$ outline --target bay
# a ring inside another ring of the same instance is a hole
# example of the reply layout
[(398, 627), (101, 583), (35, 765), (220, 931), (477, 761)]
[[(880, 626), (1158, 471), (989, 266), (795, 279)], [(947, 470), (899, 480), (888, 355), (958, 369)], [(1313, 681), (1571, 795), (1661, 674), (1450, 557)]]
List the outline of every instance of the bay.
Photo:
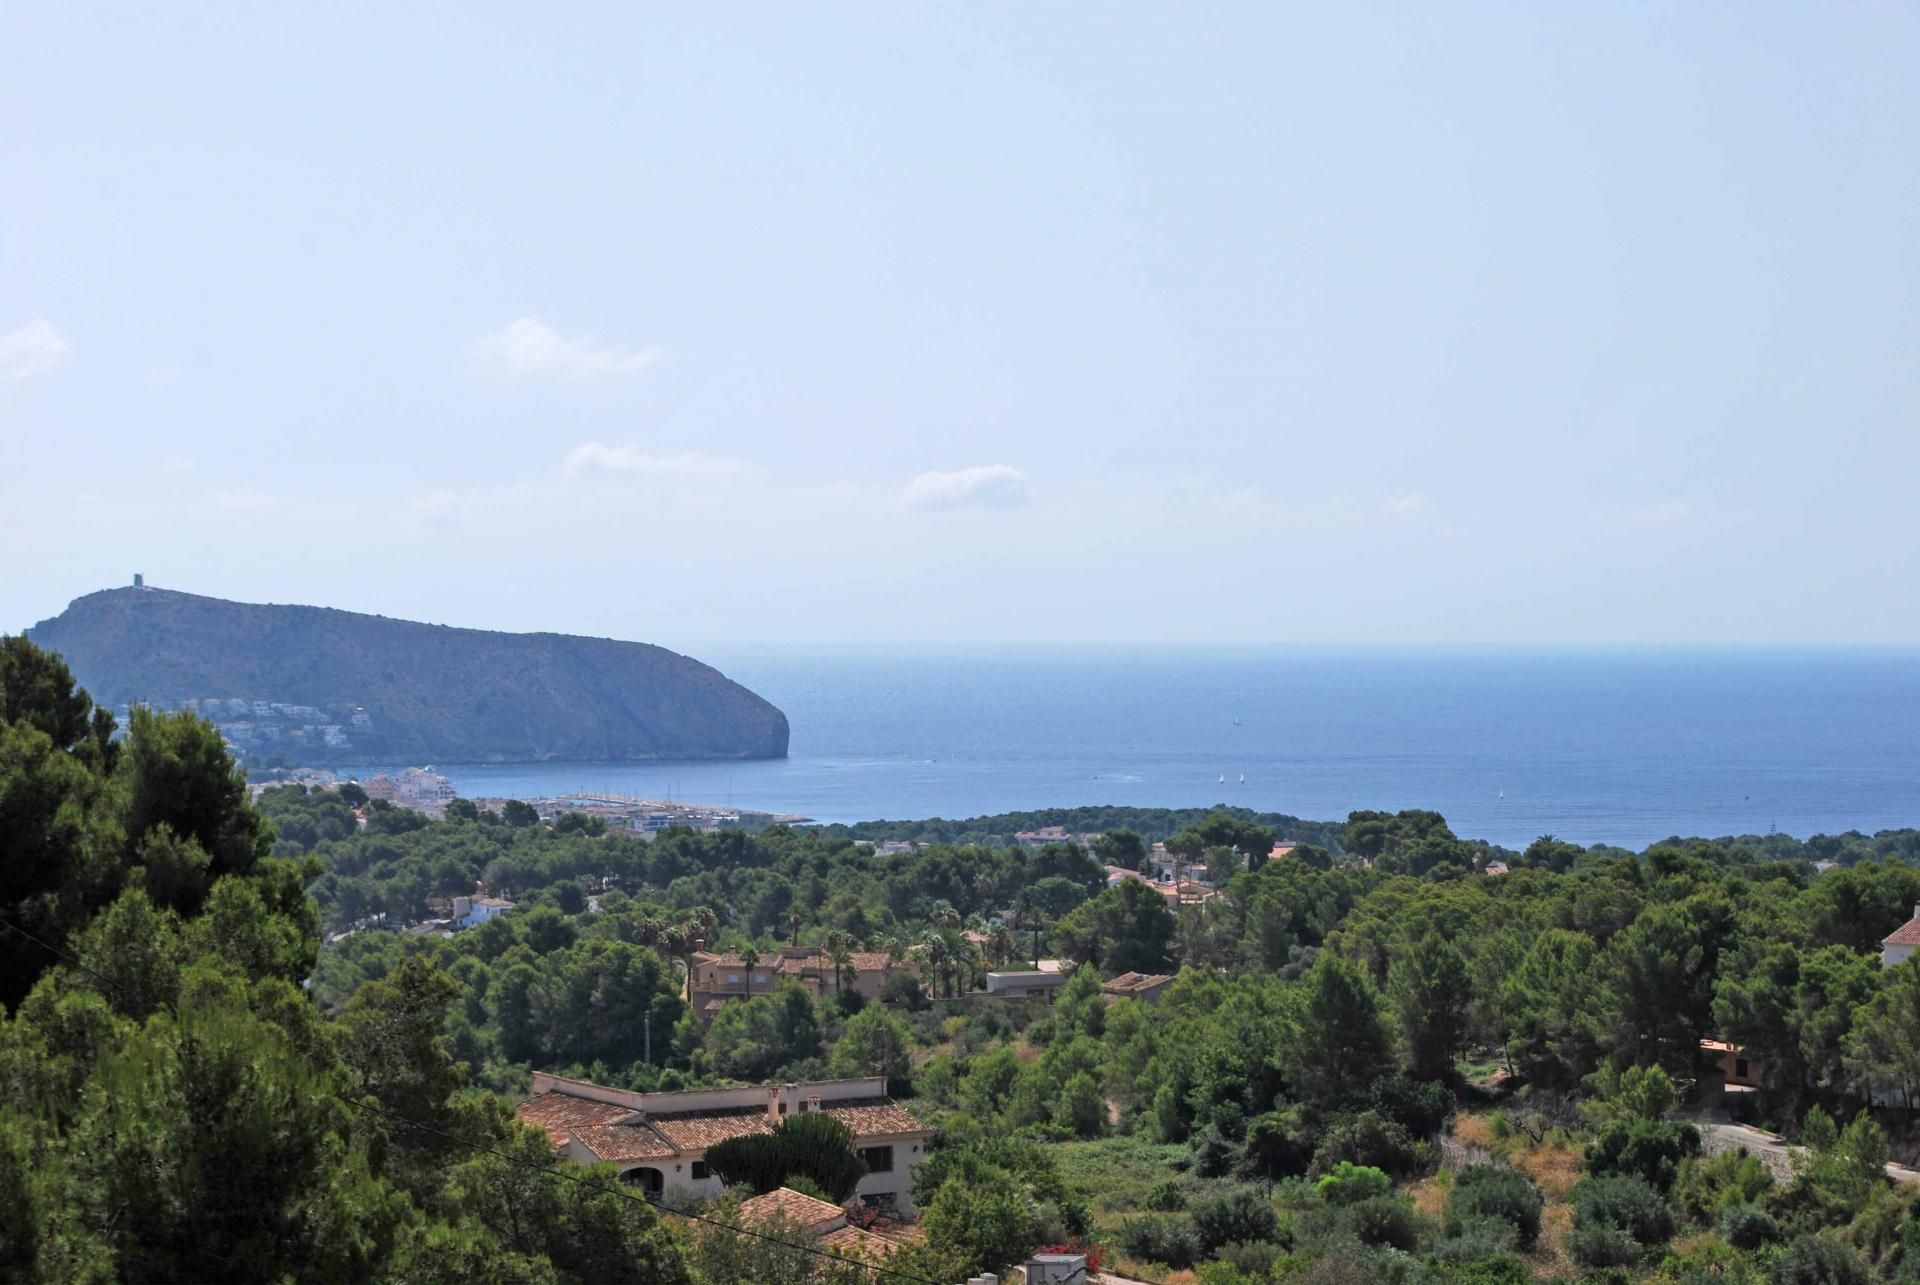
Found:
[(1767, 649), (803, 648), (705, 646), (693, 652), (783, 708), (793, 726), (789, 759), (763, 762), (437, 765), (465, 796), (545, 797), (580, 789), (799, 813), (824, 821), (966, 816), (1067, 805), (1204, 806), (1221, 802), (1318, 819), (1341, 818), (1354, 808), (1436, 808), (1464, 835), (1519, 847), (1539, 835), (1640, 847), (1666, 836), (1867, 831), (1920, 824), (1920, 649)]

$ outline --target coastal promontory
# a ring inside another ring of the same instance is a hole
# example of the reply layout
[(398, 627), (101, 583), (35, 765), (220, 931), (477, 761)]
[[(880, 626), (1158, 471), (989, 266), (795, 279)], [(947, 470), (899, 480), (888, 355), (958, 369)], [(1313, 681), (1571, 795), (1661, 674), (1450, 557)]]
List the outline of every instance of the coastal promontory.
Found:
[(313, 606), (248, 604), (137, 585), (87, 594), (27, 632), (36, 645), (61, 653), (79, 681), (105, 706), (145, 702), (161, 708), (190, 708), (219, 724), (236, 748), (249, 756), (312, 763), (512, 762), (558, 760), (778, 759), (787, 753), (789, 726), (781, 710), (706, 664), (651, 644), (545, 633), (513, 634), (422, 623)]

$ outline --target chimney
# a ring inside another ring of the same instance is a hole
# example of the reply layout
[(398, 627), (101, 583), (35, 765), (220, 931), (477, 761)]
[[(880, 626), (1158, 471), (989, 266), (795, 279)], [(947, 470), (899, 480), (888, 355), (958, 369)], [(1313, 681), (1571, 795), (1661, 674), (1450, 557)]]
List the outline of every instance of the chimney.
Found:
[(781, 1088), (778, 1084), (768, 1086), (767, 1093), (767, 1119), (771, 1125), (777, 1126), (781, 1118), (780, 1105)]
[(692, 941), (692, 948), (693, 952), (698, 953), (703, 952), (706, 944), (704, 939), (697, 938)]

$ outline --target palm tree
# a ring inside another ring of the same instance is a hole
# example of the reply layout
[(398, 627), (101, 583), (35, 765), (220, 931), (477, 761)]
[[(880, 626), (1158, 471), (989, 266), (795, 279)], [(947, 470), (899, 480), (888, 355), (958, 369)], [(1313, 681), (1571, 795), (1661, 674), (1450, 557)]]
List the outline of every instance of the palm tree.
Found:
[[(671, 967), (680, 961), (683, 954), (688, 953), (691, 936), (686, 926), (678, 922), (666, 922), (659, 933), (659, 944)], [(685, 988), (682, 996), (691, 1002), (691, 961), (689, 956), (686, 961)]]
[(979, 970), (982, 954), (980, 947), (956, 934), (950, 945), (953, 962), (952, 966), (954, 975), (952, 990), (956, 993), (961, 990), (971, 989), (975, 975)]
[(761, 957), (759, 951), (753, 945), (748, 945), (739, 952), (744, 968), (745, 995), (747, 999), (751, 1000), (751, 987), (753, 983), (753, 970), (757, 965)]
[(833, 968), (836, 994), (842, 992), (846, 985), (846, 978), (856, 973), (853, 954), (844, 938), (839, 938), (826, 950), (827, 959)]
[(926, 961), (928, 972), (937, 994), (950, 964), (950, 955), (946, 941), (939, 933), (930, 930), (922, 938), (916, 949)]
[(989, 959), (995, 967), (1003, 967), (1013, 953), (1015, 946), (1014, 935), (1007, 925), (1002, 923), (994, 926), (988, 934), (987, 953)]
[(805, 915), (799, 907), (795, 906), (788, 911), (787, 918), (791, 933), (790, 942), (792, 946), (797, 947), (799, 931), (805, 920)]

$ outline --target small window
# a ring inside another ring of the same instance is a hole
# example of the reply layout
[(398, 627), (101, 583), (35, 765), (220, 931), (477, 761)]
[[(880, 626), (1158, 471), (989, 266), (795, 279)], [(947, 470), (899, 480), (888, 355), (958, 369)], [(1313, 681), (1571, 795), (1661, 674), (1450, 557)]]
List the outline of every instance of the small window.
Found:
[(778, 1101), (778, 1113), (782, 1115), (786, 1114), (788, 1111), (788, 1105), (784, 1100)]
[(1749, 1064), (1746, 1059), (1742, 1058), (1736, 1061), (1735, 1068), (1735, 1074), (1737, 1078), (1747, 1078), (1749, 1075)]
[(740, 984), (743, 975), (736, 973), (729, 973), (727, 976), (727, 982), (730, 984)]
[(889, 1145), (860, 1149), (859, 1155), (869, 1174), (892, 1173), (894, 1166), (893, 1147)]
[(709, 1169), (707, 1163), (703, 1160), (696, 1160), (691, 1163), (691, 1178), (696, 1181), (701, 1181), (709, 1178)]

